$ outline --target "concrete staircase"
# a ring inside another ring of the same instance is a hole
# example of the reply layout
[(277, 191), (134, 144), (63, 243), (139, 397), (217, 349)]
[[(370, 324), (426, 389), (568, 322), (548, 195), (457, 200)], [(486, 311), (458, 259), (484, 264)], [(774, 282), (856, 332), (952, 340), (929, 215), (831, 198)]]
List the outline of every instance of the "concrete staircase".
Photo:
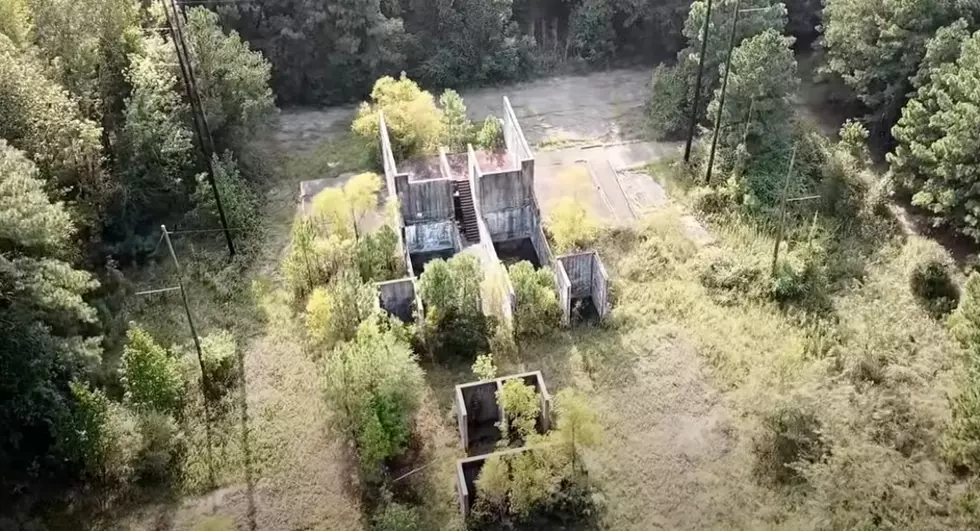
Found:
[(478, 224), (469, 180), (457, 180), (456, 185), (459, 196), (462, 218), (460, 221), (462, 231), (467, 241), (471, 243), (478, 243), (480, 240)]

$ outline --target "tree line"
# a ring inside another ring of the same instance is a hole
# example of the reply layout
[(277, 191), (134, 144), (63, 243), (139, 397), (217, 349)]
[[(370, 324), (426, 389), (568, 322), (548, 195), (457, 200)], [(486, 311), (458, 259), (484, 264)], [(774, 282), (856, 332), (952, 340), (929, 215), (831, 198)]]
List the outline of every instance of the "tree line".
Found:
[[(218, 225), (212, 188), (203, 185), (206, 158), (196, 147), (188, 101), (180, 76), (176, 52), (159, 5), (129, 0), (1, 0), (0, 5), (0, 363), (0, 480), (5, 508), (10, 493), (25, 492), (39, 481), (87, 480), (104, 484), (165, 473), (169, 461), (158, 459), (152, 471), (140, 468), (149, 455), (170, 455), (174, 423), (185, 397), (185, 382), (200, 378), (185, 375), (177, 359), (136, 328), (128, 329), (122, 306), (131, 294), (121, 268), (146, 262), (160, 239), (160, 223), (186, 228), (212, 228)], [(249, 144), (276, 110), (269, 84), (270, 64), (238, 36), (223, 29), (216, 14), (197, 6), (186, 11), (185, 30), (198, 85), (216, 145), (215, 175), (231, 224), (249, 228), (257, 221), (258, 182), (264, 175)], [(214, 354), (204, 370), (231, 373), (230, 356)]]

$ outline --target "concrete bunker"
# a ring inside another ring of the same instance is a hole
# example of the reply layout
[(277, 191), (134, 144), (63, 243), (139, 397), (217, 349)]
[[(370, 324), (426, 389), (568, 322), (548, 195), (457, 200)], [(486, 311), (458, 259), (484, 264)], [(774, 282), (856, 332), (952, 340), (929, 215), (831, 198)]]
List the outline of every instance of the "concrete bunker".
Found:
[(550, 427), (551, 397), (546, 388), (542, 373), (539, 370), (480, 382), (473, 382), (457, 385), (455, 389), (455, 407), (461, 443), (469, 456), (491, 451), (502, 438), (498, 425), (504, 414), (502, 406), (498, 398), (498, 392), (506, 381), (518, 379), (534, 389), (540, 400), (540, 412), (536, 426), (539, 433), (545, 433)]
[(485, 463), (493, 456), (503, 457), (518, 454), (530, 450), (525, 447), (486, 454), (471, 457), (457, 461), (456, 468), (457, 491), (460, 509), (464, 517), (468, 515), (476, 499), (477, 488), (476, 481), (480, 474)]
[(558, 258), (570, 282), (569, 292), (567, 297), (569, 306), (566, 311), (573, 319), (585, 321), (603, 319), (609, 311), (608, 295), (609, 279), (603, 264), (595, 251), (565, 255)]

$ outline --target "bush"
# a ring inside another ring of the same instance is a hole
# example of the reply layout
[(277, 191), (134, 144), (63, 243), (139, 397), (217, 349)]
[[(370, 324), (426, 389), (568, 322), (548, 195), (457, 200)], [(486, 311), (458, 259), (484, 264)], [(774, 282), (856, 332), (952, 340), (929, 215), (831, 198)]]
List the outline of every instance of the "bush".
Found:
[(476, 360), (472, 366), (472, 370), (475, 376), (481, 381), (487, 381), (495, 379), (497, 374), (497, 368), (494, 363), (493, 356), (490, 354), (482, 354), (477, 356)]
[(495, 320), (489, 318), (481, 311), (480, 298), (482, 271), (476, 256), (468, 254), (459, 254), (447, 261), (439, 259), (429, 262), (419, 281), (419, 295), (426, 309), (426, 318), (423, 327), (422, 337), (428, 351), (439, 360), (458, 358), (472, 361), (478, 353), (489, 352), (489, 338), (493, 335), (496, 324)]
[(802, 463), (812, 463), (821, 459), (826, 452), (826, 448), (820, 433), (821, 425), (814, 415), (792, 407), (784, 407), (763, 418), (763, 432), (754, 442), (754, 451), (756, 455), (755, 473), (760, 478), (781, 485), (800, 483), (803, 479), (796, 466)]
[(382, 186), (382, 179), (375, 173), (361, 173), (350, 178), (342, 188), (328, 188), (316, 194), (312, 201), (310, 217), (317, 235), (322, 237), (334, 235), (343, 240), (353, 239), (359, 236), (359, 227), (365, 214), (375, 209), (378, 205), (378, 196)]
[(363, 236), (357, 243), (357, 254), (356, 259), (361, 277), (364, 282), (380, 282), (399, 278), (403, 272), (403, 262), (398, 252), (398, 236), (390, 226), (385, 225), (374, 233)]
[(478, 354), (490, 351), (490, 342), (498, 326), (497, 321), (478, 311), (464, 311), (452, 309), (447, 312), (429, 312), (426, 316), (421, 336), (426, 349), (436, 360), (445, 361), (458, 360), (469, 361), (474, 359)]
[(562, 316), (562, 310), (559, 303), (552, 272), (546, 269), (536, 270), (530, 262), (522, 261), (509, 267), (510, 278), (513, 285), (516, 299), (516, 307), (514, 315), (515, 327), (515, 333), (519, 336), (539, 336), (544, 335), (560, 327)]
[(536, 424), (541, 411), (539, 398), (533, 387), (529, 386), (519, 379), (512, 379), (506, 381), (497, 393), (497, 398), (504, 412), (504, 417), (501, 421), (500, 430), (506, 435), (510, 428), (514, 428), (518, 436), (525, 441), (536, 431)]
[(493, 116), (488, 116), (476, 136), (476, 143), (478, 147), (484, 150), (493, 152), (503, 149), (505, 143), (500, 119)]
[(826, 292), (826, 284), (823, 249), (815, 243), (810, 243), (791, 251), (781, 253), (776, 265), (775, 275), (772, 279), (769, 290), (770, 297), (779, 303), (807, 303), (819, 305), (825, 302)]
[(383, 509), (376, 514), (373, 519), (372, 531), (420, 531), (423, 529), (419, 509), (401, 504), (392, 502), (385, 505)]
[(132, 476), (133, 464), (139, 450), (141, 442), (136, 420), (130, 412), (118, 404), (111, 402), (100, 389), (93, 391), (83, 384), (71, 383), (71, 391), (76, 404), (73, 416), (73, 428), (62, 444), (66, 446), (66, 453), (82, 464), (87, 476), (107, 487), (121, 486), (129, 482)]
[[(259, 198), (252, 186), (240, 173), (237, 162), (231, 152), (226, 152), (219, 158), (216, 154), (213, 162), (216, 182), (228, 226), (239, 230), (235, 232), (236, 241), (249, 236), (260, 227)], [(192, 199), (194, 207), (189, 214), (193, 226), (209, 229), (222, 227), (213, 191), (205, 173), (197, 176), (197, 183)]]
[(183, 434), (172, 416), (160, 412), (150, 411), (140, 415), (139, 422), (139, 431), (141, 438), (141, 445), (139, 451), (139, 458), (136, 462), (138, 476), (145, 480), (157, 481), (171, 479), (178, 473), (180, 461), (184, 455), (186, 442)]
[(346, 270), (326, 288), (317, 288), (312, 294), (306, 308), (306, 323), (307, 337), (310, 345), (319, 350), (328, 350), (333, 348), (337, 343), (350, 340), (354, 338), (361, 323), (370, 317), (376, 311), (375, 292), (373, 286), (362, 283), (355, 273)]
[(736, 304), (741, 298), (761, 295), (759, 288), (766, 276), (760, 264), (741, 259), (726, 252), (718, 252), (711, 254), (703, 263), (699, 276), (700, 283), (707, 288), (713, 300), (717, 303), (723, 305)]
[(239, 382), (237, 350), (235, 338), (229, 331), (223, 330), (201, 338), (202, 356), (204, 370), (205, 392), (208, 399), (212, 401), (219, 400)]
[(184, 389), (179, 362), (165, 349), (154, 341), (148, 333), (132, 324), (127, 334), (128, 341), (124, 349), (120, 372), (126, 400), (130, 404), (137, 409), (143, 411), (152, 410), (167, 413), (174, 413), (181, 407)]
[(960, 382), (960, 392), (951, 399), (952, 412), (951, 419), (944, 435), (943, 446), (947, 461), (957, 468), (975, 473), (980, 472), (980, 273), (973, 272), (965, 284), (963, 296), (958, 307), (949, 320), (951, 331), (967, 351), (967, 374)]
[(421, 399), (424, 387), (423, 373), (410, 347), (391, 330), (381, 330), (375, 322), (369, 321), (362, 324), (353, 340), (342, 344), (326, 359), (323, 369), (324, 395), (327, 405), (333, 413), (332, 417), (335, 427), (355, 442), (363, 476), (369, 480), (377, 480), (386, 461), (401, 454), (406, 448), (413, 420)]
[(689, 109), (690, 105), (687, 99), (689, 93), (688, 78), (680, 67), (660, 65), (654, 71), (651, 83), (651, 95), (648, 105), (648, 112), (650, 120), (650, 126), (658, 139), (664, 140), (681, 138), (687, 131), (689, 124)]
[(582, 250), (593, 243), (598, 236), (599, 228), (598, 222), (590, 215), (582, 204), (568, 197), (560, 200), (552, 210), (545, 223), (545, 228), (548, 232), (550, 239), (558, 255), (578, 250)]
[(953, 263), (941, 251), (935, 249), (918, 257), (911, 266), (908, 275), (909, 286), (912, 293), (929, 314), (936, 318), (944, 317), (954, 310), (959, 302), (960, 295), (959, 288), (953, 278), (952, 271)]
[(436, 107), (434, 97), (428, 92), (423, 90), (403, 73), (399, 80), (386, 76), (378, 79), (375, 83), (370, 96), (370, 102), (362, 103), (352, 126), (352, 131), (368, 146), (377, 153), (380, 135), (379, 112), (383, 112), (395, 159), (400, 160), (433, 152), (438, 148), (439, 142), (443, 135), (442, 112)]

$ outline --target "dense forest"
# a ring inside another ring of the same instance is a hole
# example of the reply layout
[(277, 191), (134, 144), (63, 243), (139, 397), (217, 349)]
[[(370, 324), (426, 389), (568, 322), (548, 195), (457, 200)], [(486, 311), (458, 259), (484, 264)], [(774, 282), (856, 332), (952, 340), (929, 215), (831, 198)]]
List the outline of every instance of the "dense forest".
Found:
[[(405, 87), (433, 113), (440, 112), (427, 92), (512, 82), (549, 74), (627, 66), (651, 71), (651, 99), (645, 107), (650, 135), (673, 140), (685, 138), (693, 108), (700, 142), (692, 167), (717, 171), (703, 202), (733, 201), (753, 215), (775, 213), (787, 164), (826, 198), (839, 199), (857, 189), (881, 199), (897, 194), (922, 211), (934, 227), (980, 242), (980, 128), (980, 3), (963, 0), (714, 0), (710, 16), (703, 0), (187, 0), (178, 15), (149, 0), (0, 0), (0, 427), (0, 508), (13, 507), (27, 499), (89, 485), (97, 492), (136, 479), (150, 485), (168, 479), (183, 451), (174, 440), (185, 411), (186, 368), (141, 327), (130, 324), (125, 302), (136, 290), (128, 277), (157, 261), (162, 223), (183, 230), (210, 231), (221, 225), (214, 189), (220, 190), (228, 225), (245, 234), (258, 228), (263, 193), (274, 173), (265, 141), (280, 107), (336, 105), (368, 99), (377, 79), (403, 73), (419, 85), (386, 80), (393, 93)], [(797, 56), (812, 53), (820, 57), (818, 79), (843, 89), (831, 104), (858, 110), (841, 131), (841, 145), (831, 148), (796, 119), (799, 78)], [(980, 473), (980, 377), (970, 373), (967, 391), (954, 399), (947, 459), (958, 478)], [(169, 27), (181, 17), (200, 101), (213, 139), (213, 150), (203, 144)], [(345, 344), (358, 339), (379, 353), (402, 338), (354, 330)], [(869, 174), (873, 158), (864, 150), (869, 138), (888, 171), (862, 183), (839, 175)], [(231, 369), (228, 355), (199, 368), (226, 380)], [(439, 102), (472, 130), (457, 94)], [(958, 313), (967, 330), (979, 319), (971, 302)], [(826, 210), (850, 214), (863, 208), (842, 198)], [(255, 257), (245, 240), (233, 267)], [(351, 287), (352, 308), (372, 297)], [(215, 336), (208, 345), (220, 352), (229, 338)], [(975, 331), (962, 334), (972, 350), (979, 344)], [(704, 158), (714, 136), (718, 159)], [(736, 8), (743, 10), (737, 28), (730, 25)], [(399, 343), (406, 367), (412, 355)], [(880, 522), (862, 528), (889, 528)]]

